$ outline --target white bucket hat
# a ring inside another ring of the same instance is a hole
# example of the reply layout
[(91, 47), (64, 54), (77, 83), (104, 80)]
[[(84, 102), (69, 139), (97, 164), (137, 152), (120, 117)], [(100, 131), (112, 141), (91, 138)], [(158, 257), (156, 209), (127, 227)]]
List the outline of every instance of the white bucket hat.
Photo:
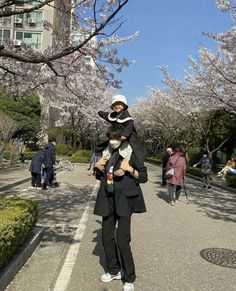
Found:
[(114, 95), (112, 98), (112, 103), (110, 108), (113, 109), (113, 105), (117, 102), (122, 102), (125, 106), (127, 110), (128, 106), (126, 98), (124, 95)]

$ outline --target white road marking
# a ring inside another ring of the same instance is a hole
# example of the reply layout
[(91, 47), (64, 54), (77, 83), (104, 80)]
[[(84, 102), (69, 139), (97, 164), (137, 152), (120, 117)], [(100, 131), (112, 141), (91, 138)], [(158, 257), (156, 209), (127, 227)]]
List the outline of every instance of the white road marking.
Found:
[[(40, 189), (31, 188), (33, 187), (31, 186), (28, 187), (21, 190), (21, 192), (23, 192), (31, 190), (42, 190)], [(59, 175), (64, 173), (65, 172), (67, 171), (65, 169), (64, 171), (57, 173), (56, 177), (57, 176), (59, 176)]]
[(86, 228), (86, 224), (88, 220), (89, 214), (90, 203), (97, 190), (99, 184), (98, 180), (96, 184), (94, 187), (93, 191), (90, 196), (90, 198), (85, 209), (80, 221), (77, 227), (78, 227), (73, 238), (72, 244), (69, 248), (68, 252), (61, 270), (56, 282), (53, 290), (56, 291), (62, 291), (66, 290), (67, 287), (70, 281), (70, 280), (75, 263), (76, 259), (82, 240)]

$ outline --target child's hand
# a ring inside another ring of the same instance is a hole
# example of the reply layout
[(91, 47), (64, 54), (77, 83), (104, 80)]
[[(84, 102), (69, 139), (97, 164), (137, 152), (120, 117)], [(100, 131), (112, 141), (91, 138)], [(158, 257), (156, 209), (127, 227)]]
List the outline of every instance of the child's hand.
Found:
[(121, 141), (124, 141), (128, 138), (125, 136), (121, 136), (120, 140), (121, 138)]
[(99, 160), (98, 161), (95, 165), (95, 167), (101, 166), (105, 166), (106, 162), (107, 163), (108, 158), (109, 157), (105, 156), (103, 157)]
[(95, 168), (97, 168), (102, 171), (106, 170), (105, 169), (105, 165), (107, 162), (108, 158), (109, 157), (105, 156), (103, 157), (95, 164)]

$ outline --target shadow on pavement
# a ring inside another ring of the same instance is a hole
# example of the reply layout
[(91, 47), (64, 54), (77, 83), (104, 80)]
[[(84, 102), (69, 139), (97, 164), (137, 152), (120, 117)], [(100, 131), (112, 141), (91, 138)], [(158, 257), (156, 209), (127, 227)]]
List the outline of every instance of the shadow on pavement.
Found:
[[(190, 203), (194, 204), (198, 206), (198, 211), (205, 214), (210, 218), (217, 220), (236, 222), (236, 194), (231, 192), (213, 187), (208, 190), (202, 189), (202, 183), (198, 182), (193, 182), (188, 180), (185, 184), (186, 184), (186, 189)], [(159, 184), (160, 186), (161, 181), (158, 181), (158, 176), (153, 183), (156, 184), (156, 196), (168, 203), (169, 197), (166, 190), (160, 190)], [(182, 189), (180, 198), (185, 196), (184, 190)]]
[[(95, 247), (92, 253), (94, 255), (99, 257), (99, 262), (101, 266), (102, 266), (105, 271), (106, 267), (106, 263), (105, 261), (104, 250), (102, 244), (102, 229), (100, 228), (96, 230), (92, 233), (96, 234), (96, 236), (93, 240), (93, 242), (97, 242), (96, 243)], [(95, 221), (101, 225), (101, 221), (97, 220)], [(105, 288), (104, 290), (106, 290)]]
[(193, 203), (199, 206), (198, 211), (203, 213), (210, 218), (218, 220), (229, 221), (236, 222), (236, 195), (233, 193), (219, 189), (215, 189), (214, 187), (209, 190), (205, 190), (199, 187), (197, 187), (192, 184), (188, 183), (187, 185), (187, 189), (191, 203)]
[(165, 202), (169, 204), (170, 198), (169, 200), (169, 196), (167, 192), (166, 190), (166, 192), (162, 191), (159, 191), (156, 195), (161, 199), (165, 201)]

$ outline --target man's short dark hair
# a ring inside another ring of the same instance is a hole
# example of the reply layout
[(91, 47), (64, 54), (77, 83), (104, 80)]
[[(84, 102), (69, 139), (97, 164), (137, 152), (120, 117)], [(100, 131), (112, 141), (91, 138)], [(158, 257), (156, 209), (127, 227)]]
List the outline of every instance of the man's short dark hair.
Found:
[(116, 124), (114, 124), (109, 127), (107, 132), (106, 135), (109, 139), (120, 139), (121, 136), (124, 129), (124, 126), (120, 124), (114, 123)]

